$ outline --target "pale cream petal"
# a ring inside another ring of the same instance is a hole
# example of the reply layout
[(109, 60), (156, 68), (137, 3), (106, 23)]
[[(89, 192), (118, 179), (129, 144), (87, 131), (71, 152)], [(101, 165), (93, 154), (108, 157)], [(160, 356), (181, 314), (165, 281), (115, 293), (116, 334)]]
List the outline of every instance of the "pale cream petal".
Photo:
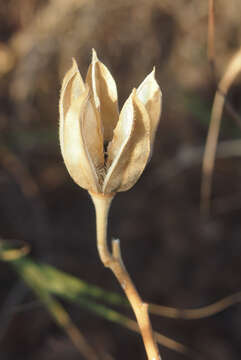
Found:
[(159, 86), (155, 78), (155, 68), (144, 80), (140, 85), (137, 90), (137, 96), (139, 99), (145, 106), (150, 118), (150, 133), (151, 147), (153, 144), (157, 127), (160, 119), (162, 102), (162, 94)]
[[(103, 178), (104, 174), (103, 172), (104, 166), (104, 144), (99, 115), (95, 108), (94, 104), (93, 106), (90, 91), (85, 105), (81, 122), (82, 126), (82, 133), (85, 144), (89, 155), (99, 177), (99, 182), (103, 182)], [(85, 86), (88, 88), (88, 85)]]
[(72, 102), (65, 117), (63, 132), (63, 149), (62, 153), (65, 163), (70, 175), (78, 185), (92, 192), (100, 192), (100, 187), (97, 174), (93, 163), (87, 148), (86, 139), (84, 138), (85, 128), (84, 124), (87, 119), (89, 119), (90, 114), (89, 105), (89, 99), (88, 88), (83, 95), (78, 99)]
[(121, 112), (119, 121), (115, 130), (113, 139), (108, 148), (107, 175), (103, 187), (103, 192), (108, 193), (127, 190), (135, 184), (143, 171), (147, 162), (150, 152), (150, 119), (144, 105), (140, 102), (135, 93), (134, 90), (125, 103)]
[(60, 117), (59, 128), (59, 132), (61, 151), (63, 152), (62, 147), (63, 149), (63, 132), (65, 115), (69, 109), (71, 102), (75, 99), (81, 96), (85, 90), (85, 86), (78, 69), (77, 63), (76, 63), (75, 59), (72, 59), (73, 61), (72, 67), (70, 69), (66, 74), (63, 80), (61, 89), (59, 107)]
[(94, 103), (96, 107), (100, 114), (103, 129), (102, 129), (104, 136), (104, 141), (110, 141), (113, 136), (113, 131), (117, 123), (119, 115), (118, 112), (118, 103), (116, 83), (107, 67), (98, 59), (95, 50), (93, 50), (92, 58), (92, 62), (88, 70), (86, 80), (87, 83), (90, 87), (93, 95)]

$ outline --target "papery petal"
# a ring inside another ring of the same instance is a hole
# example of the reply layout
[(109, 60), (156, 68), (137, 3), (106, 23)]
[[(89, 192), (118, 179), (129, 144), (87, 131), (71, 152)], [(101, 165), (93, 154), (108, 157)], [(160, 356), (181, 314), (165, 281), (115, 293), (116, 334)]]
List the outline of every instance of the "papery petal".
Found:
[(137, 96), (139, 99), (145, 106), (150, 118), (150, 135), (151, 147), (154, 141), (156, 131), (160, 118), (162, 102), (162, 94), (159, 86), (155, 78), (155, 68), (144, 80), (140, 85), (137, 90)]
[[(104, 166), (104, 146), (103, 135), (101, 129), (100, 117), (92, 101), (90, 90), (87, 85), (85, 86), (89, 89), (89, 93), (84, 109), (81, 119), (82, 123), (82, 135), (88, 151), (90, 157), (95, 167), (98, 176), (99, 175), (104, 176), (103, 172)], [(102, 181), (101, 177), (98, 181)]]
[(115, 130), (113, 139), (108, 147), (107, 173), (103, 187), (103, 192), (108, 193), (127, 190), (135, 184), (143, 171), (147, 162), (150, 152), (150, 119), (144, 105), (138, 100), (135, 89), (125, 103), (121, 112), (119, 121)]
[(100, 187), (98, 177), (94, 163), (90, 154), (93, 150), (91, 142), (90, 146), (90, 150), (89, 152), (87, 140), (90, 140), (85, 138), (86, 132), (88, 128), (87, 121), (95, 122), (91, 118), (95, 112), (91, 108), (91, 103), (89, 97), (89, 89), (87, 89), (81, 97), (72, 102), (65, 116), (63, 131), (63, 149), (62, 154), (67, 168), (71, 176), (78, 185), (92, 192), (100, 192)]
[(118, 103), (116, 83), (107, 67), (98, 59), (95, 50), (93, 49), (92, 59), (92, 63), (89, 67), (86, 79), (87, 84), (89, 85), (92, 91), (93, 95), (94, 102), (96, 107), (100, 113), (103, 129), (104, 141), (110, 141), (113, 136), (113, 131), (117, 123), (119, 115), (118, 112)]
[(73, 61), (72, 67), (70, 69), (66, 74), (63, 80), (61, 89), (59, 106), (60, 118), (59, 128), (60, 142), (61, 150), (63, 153), (63, 135), (64, 119), (67, 112), (68, 111), (72, 101), (77, 98), (83, 94), (85, 90), (85, 86), (81, 76), (76, 62), (74, 58)]

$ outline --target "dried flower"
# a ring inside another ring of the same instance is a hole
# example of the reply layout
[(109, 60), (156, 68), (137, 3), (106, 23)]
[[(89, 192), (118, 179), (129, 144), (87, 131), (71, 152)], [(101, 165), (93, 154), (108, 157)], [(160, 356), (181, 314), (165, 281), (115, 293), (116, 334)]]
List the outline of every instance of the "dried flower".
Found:
[(148, 75), (138, 88), (133, 90), (123, 107), (119, 115), (118, 111), (117, 92), (115, 81), (106, 66), (99, 61), (93, 49), (92, 61), (87, 73), (86, 82), (84, 83), (79, 72), (77, 64), (74, 59), (72, 67), (65, 75), (62, 86), (59, 106), (60, 110), (60, 145), (65, 164), (71, 176), (78, 185), (88, 190), (95, 206), (96, 218), (97, 247), (101, 259), (104, 265), (112, 270), (124, 290), (136, 316), (149, 360), (160, 358), (150, 322), (147, 304), (143, 303), (123, 263), (121, 256), (119, 240), (112, 240), (112, 253), (108, 250), (107, 237), (107, 224), (109, 210), (113, 197), (117, 191), (125, 191), (132, 187), (138, 179), (143, 171), (150, 156), (156, 130), (159, 120), (161, 108), (161, 91), (155, 79), (154, 70)]
[(143, 171), (150, 156), (156, 130), (159, 120), (161, 109), (161, 91), (155, 79), (155, 73), (154, 69), (144, 80), (138, 88), (133, 90), (123, 107), (119, 116), (118, 107), (117, 89), (114, 79), (105, 65), (99, 61), (93, 49), (92, 61), (87, 72), (86, 82), (84, 83), (74, 59), (71, 69), (65, 75), (62, 86), (59, 106), (60, 112), (60, 145), (65, 164), (71, 176), (78, 185), (86, 189), (91, 193), (101, 193), (108, 194), (130, 189), (136, 182)]

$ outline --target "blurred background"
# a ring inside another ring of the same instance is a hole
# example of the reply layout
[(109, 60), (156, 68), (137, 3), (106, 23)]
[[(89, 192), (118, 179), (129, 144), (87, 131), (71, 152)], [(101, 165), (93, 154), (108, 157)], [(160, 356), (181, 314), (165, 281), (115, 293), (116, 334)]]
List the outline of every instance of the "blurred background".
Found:
[[(95, 48), (99, 57), (111, 71), (117, 83), (120, 108), (134, 86), (138, 86), (155, 65), (157, 79), (163, 91), (163, 110), (152, 159), (135, 187), (115, 198), (110, 215), (109, 236), (120, 237), (124, 262), (144, 300), (164, 305), (183, 308), (204, 306), (241, 289), (241, 224), (241, 161), (236, 150), (235, 157), (229, 150), (216, 160), (212, 192), (211, 216), (200, 216), (201, 163), (216, 86), (214, 81), (221, 78), (231, 57), (241, 45), (241, 2), (237, 0), (216, 0), (215, 5), (215, 75), (211, 68), (207, 55), (208, 1), (190, 0), (115, 0), (41, 0), (1, 0), (0, 5), (0, 234), (2, 238), (24, 240), (30, 244), (32, 257), (37, 261), (43, 261), (84, 280), (112, 291), (122, 292), (110, 270), (104, 269), (96, 251), (94, 209), (87, 192), (79, 188), (68, 175), (61, 156), (58, 138), (58, 102), (61, 82), (65, 73), (71, 66), (71, 57), (76, 58), (84, 78), (91, 59), (91, 48)], [(30, 303), (36, 299), (7, 263), (0, 263), (0, 360), (42, 360), (81, 359), (81, 356), (63, 332), (57, 327), (44, 307), (38, 305), (10, 315), (11, 304), (18, 305)], [(201, 352), (204, 359), (237, 360), (241, 358), (241, 305), (236, 305), (211, 318), (193, 321), (169, 319), (153, 316), (153, 325), (156, 330)], [(76, 306), (63, 303), (70, 315), (90, 344), (104, 359), (145, 359), (144, 349), (140, 336), (86, 312)], [(224, 112), (220, 141), (241, 139), (241, 129), (228, 113)], [(229, 92), (228, 101), (241, 118), (241, 85), (239, 76)], [(160, 347), (163, 360), (183, 359), (182, 355)]]

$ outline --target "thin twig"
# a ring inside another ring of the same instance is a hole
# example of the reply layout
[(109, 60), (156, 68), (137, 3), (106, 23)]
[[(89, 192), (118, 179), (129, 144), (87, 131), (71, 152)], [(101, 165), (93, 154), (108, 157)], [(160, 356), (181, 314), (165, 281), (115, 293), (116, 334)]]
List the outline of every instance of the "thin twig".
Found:
[(96, 216), (97, 240), (97, 245), (100, 257), (105, 267), (110, 268), (121, 285), (131, 305), (136, 317), (144, 343), (147, 355), (149, 360), (156, 360), (160, 359), (158, 348), (155, 340), (150, 321), (148, 311), (148, 305), (142, 301), (123, 263), (121, 255), (119, 240), (112, 240), (112, 254), (109, 250), (107, 244), (107, 229), (108, 213), (114, 195), (103, 195), (90, 193), (95, 206)]
[[(154, 336), (155, 336), (157, 342), (161, 345), (169, 349), (186, 356), (192, 359), (198, 359), (202, 357), (202, 355), (190, 348), (158, 332), (154, 332)], [(125, 327), (135, 332), (140, 333), (140, 330), (138, 324), (134, 320), (130, 319), (127, 319), (129, 320), (125, 323)]]
[(216, 92), (213, 104), (209, 129), (206, 143), (205, 148), (203, 161), (201, 191), (201, 210), (204, 214), (208, 213), (210, 206), (210, 200), (212, 177), (214, 165), (217, 144), (221, 120), (226, 95), (235, 78), (241, 70), (241, 47), (233, 57), (229, 63), (226, 71), (224, 75), (219, 83), (218, 89)]
[(229, 114), (239, 128), (241, 129), (241, 118), (239, 114), (233, 107), (230, 103), (228, 99), (226, 98), (225, 97), (225, 102), (224, 104), (226, 112), (227, 110), (228, 116)]
[(215, 61), (215, 54), (214, 39), (215, 35), (214, 31), (215, 27), (214, 18), (214, 0), (209, 0), (209, 8), (208, 27), (208, 45), (207, 49), (208, 55), (208, 59), (210, 63), (212, 71), (213, 69), (214, 71)]
[[(94, 301), (83, 297), (78, 297), (77, 303), (85, 309), (87, 309), (98, 316), (103, 317), (107, 320), (113, 322), (126, 328), (137, 333), (141, 334), (139, 326), (137, 322), (124, 315), (120, 314), (119, 312)], [(160, 333), (155, 331), (154, 334), (156, 340), (158, 344), (185, 356), (187, 356), (194, 360), (207, 358), (205, 354), (205, 356), (193, 349)], [(68, 295), (65, 296), (68, 300)]]
[(235, 304), (240, 303), (241, 299), (241, 290), (240, 292), (230, 295), (214, 303), (200, 308), (194, 309), (181, 309), (170, 307), (163, 306), (155, 304), (149, 304), (149, 311), (153, 314), (170, 318), (176, 319), (180, 319), (191, 320), (204, 318), (212, 316), (222, 311)]
[[(208, 19), (208, 25), (207, 46), (207, 55), (210, 66), (211, 73), (214, 89), (215, 91), (217, 88), (216, 70), (215, 57), (215, 27), (214, 4), (214, 0), (209, 0)], [(224, 106), (228, 113), (238, 126), (241, 128), (241, 118), (237, 112), (233, 107), (227, 98), (225, 100)]]
[(216, 152), (218, 136), (221, 122), (222, 111), (224, 106), (229, 114), (234, 120), (237, 125), (241, 128), (241, 120), (239, 115), (226, 98), (228, 90), (240, 69), (238, 71), (237, 62), (237, 58), (239, 58), (240, 49), (231, 60), (225, 73), (218, 86), (217, 83), (215, 69), (215, 28), (214, 5), (214, 0), (209, 0), (208, 19), (207, 51), (207, 56), (209, 61), (214, 87), (215, 85), (216, 92), (213, 104), (210, 123), (203, 160), (201, 191), (201, 212), (207, 215), (210, 210), (210, 201), (212, 177)]

